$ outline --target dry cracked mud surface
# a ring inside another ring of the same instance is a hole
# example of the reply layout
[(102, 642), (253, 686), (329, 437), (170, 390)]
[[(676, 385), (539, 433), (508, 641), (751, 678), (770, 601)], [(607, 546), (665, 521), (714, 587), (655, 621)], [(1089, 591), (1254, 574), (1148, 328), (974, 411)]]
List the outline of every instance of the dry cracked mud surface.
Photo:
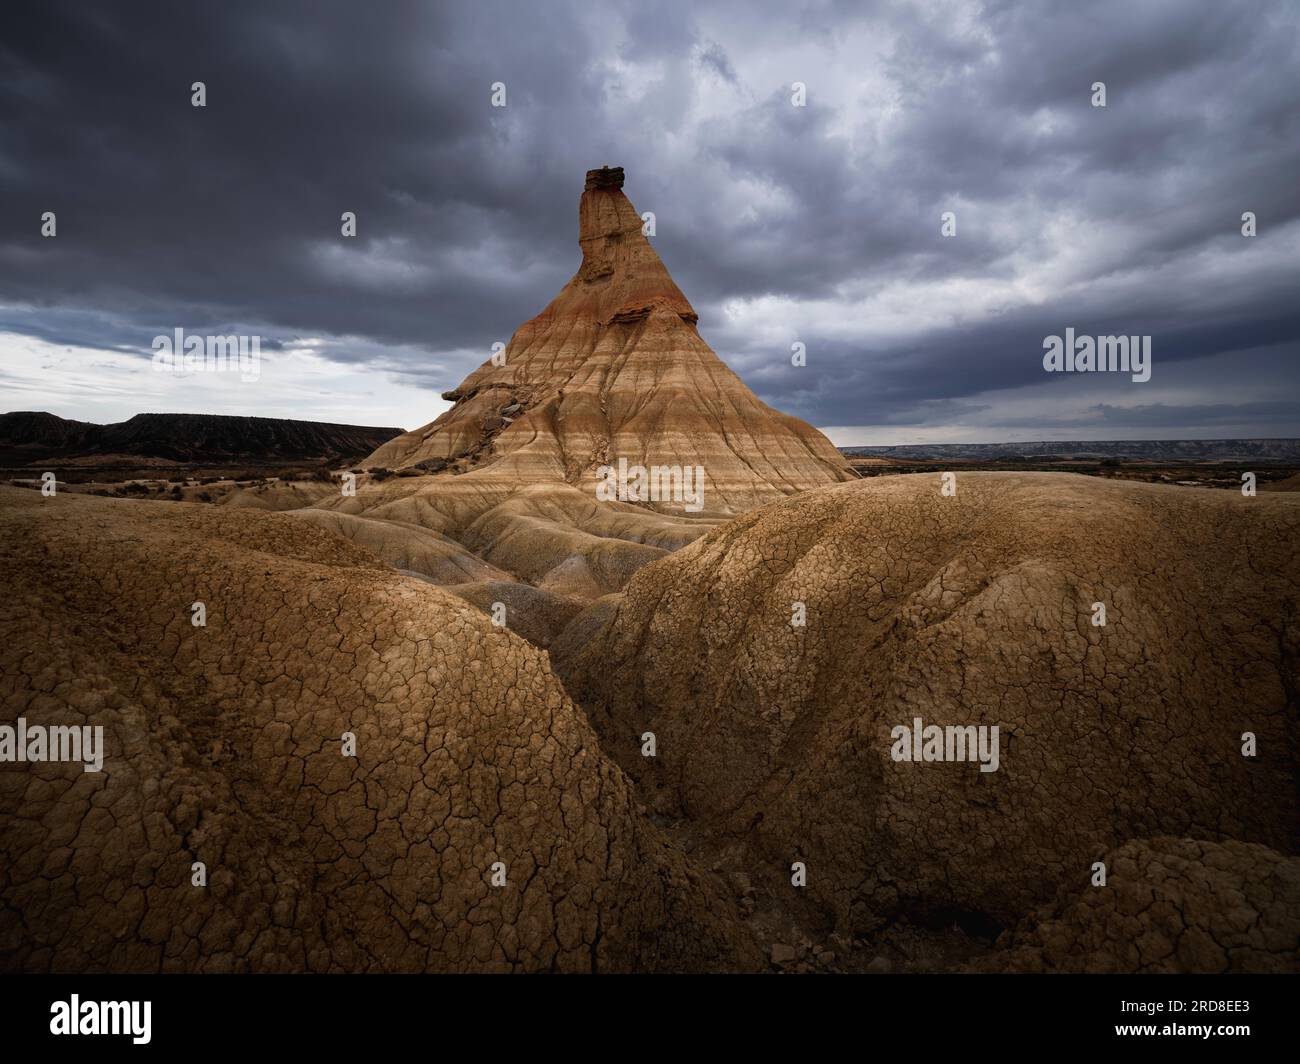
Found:
[[(1062, 885), (1088, 886), (1093, 864), (1118, 847), (1159, 836), (1182, 836), (1213, 850), (1224, 874), (1250, 878), (1270, 862), (1290, 861), (1275, 900), (1255, 899), (1262, 935), (1242, 952), (1217, 939), (1234, 964), (1255, 968), (1298, 966), (1294, 857), (1297, 841), (1296, 694), (1300, 671), (1300, 501), (1279, 495), (1264, 499), (1051, 474), (962, 473), (956, 496), (943, 497), (937, 475), (895, 477), (824, 489), (741, 516), (671, 556), (639, 571), (624, 590), (581, 613), (551, 648), (552, 665), (662, 822), (680, 824), (700, 854), (721, 869), (765, 878), (767, 892), (787, 894), (791, 863), (805, 862), (808, 886), (797, 894), (805, 929), (868, 941), (900, 923), (955, 922), (997, 934), (1047, 902)], [(893, 761), (893, 728), (920, 717), (925, 724), (1000, 726), (1000, 768), (987, 774), (971, 763)], [(1076, 964), (1138, 969), (1153, 961), (1105, 946), (1111, 900), (1086, 900), (1053, 917), (1081, 952)], [(1220, 954), (1191, 948), (1161, 963), (1221, 967)], [(641, 735), (656, 735), (657, 757), (642, 757)], [(1059, 959), (1060, 930), (1038, 956)], [(1257, 756), (1242, 756), (1244, 732), (1256, 736)], [(1091, 623), (1098, 601), (1107, 605), (1106, 626)], [(793, 604), (802, 602), (807, 623), (794, 626)]]
[[(4, 715), (46, 725), (103, 725), (106, 751), (103, 772), (87, 774), (79, 763), (1, 765), (0, 956), (6, 969), (30, 971), (388, 971), (637, 970), (754, 967), (758, 953), (736, 921), (735, 904), (637, 812), (631, 784), (609, 761), (539, 651), (452, 595), (396, 573), (345, 540), (285, 516), (180, 504), (167, 506), (0, 489), (4, 583), (2, 622)], [(489, 886), (494, 862), (505, 863), (506, 886)], [(207, 606), (206, 627), (190, 624), (195, 601)], [(342, 757), (341, 737), (356, 734), (356, 758)], [(191, 885), (195, 861), (206, 864), (207, 886)]]
[[(962, 474), (958, 496), (944, 499), (933, 476), (886, 478), (821, 490), (744, 515), (649, 565), (569, 621), (550, 656), (447, 591), (398, 572), (356, 541), (297, 515), (0, 489), (4, 719), (105, 727), (105, 770), (86, 774), (80, 764), (0, 764), (0, 958), (7, 971), (460, 971), (871, 970), (1296, 971), (1300, 928), (1295, 741), (1298, 505), (1286, 496), (1251, 499), (1062, 475)], [(933, 723), (999, 723), (1003, 734), (1000, 767), (893, 762), (889, 728), (918, 715)], [(807, 864), (807, 887), (790, 886), (791, 861)], [(1256, 734), (1257, 756), (1241, 757), (1241, 732)], [(657, 757), (640, 756), (643, 732), (656, 733)], [(1105, 628), (1089, 621), (1096, 600), (1109, 604)], [(806, 625), (790, 626), (792, 602), (805, 603)], [(193, 602), (206, 603), (206, 627), (191, 624)], [(356, 757), (343, 756), (344, 732), (356, 734)], [(494, 863), (505, 863), (506, 886), (492, 886)], [(1089, 885), (1100, 861), (1107, 885)]]

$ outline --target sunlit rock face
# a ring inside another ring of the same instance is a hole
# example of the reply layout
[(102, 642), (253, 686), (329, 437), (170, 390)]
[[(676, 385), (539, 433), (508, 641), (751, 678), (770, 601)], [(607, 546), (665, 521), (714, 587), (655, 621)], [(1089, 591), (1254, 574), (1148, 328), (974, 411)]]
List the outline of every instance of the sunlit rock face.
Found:
[(468, 472), (491, 483), (566, 482), (594, 494), (600, 468), (625, 459), (628, 466), (700, 468), (703, 498), (698, 509), (675, 497), (638, 500), (666, 512), (735, 513), (803, 490), (847, 480), (853, 476), (832, 444), (817, 430), (762, 403), (716, 355), (698, 334), (696, 313), (645, 236), (642, 219), (624, 193), (621, 167), (589, 171), (579, 207), (579, 241), (583, 258), (577, 273), (545, 309), (518, 329), (496, 364), (490, 360), (444, 396), (456, 404), (432, 423), (385, 443), (363, 465), (396, 468), (419, 466), (431, 471)]

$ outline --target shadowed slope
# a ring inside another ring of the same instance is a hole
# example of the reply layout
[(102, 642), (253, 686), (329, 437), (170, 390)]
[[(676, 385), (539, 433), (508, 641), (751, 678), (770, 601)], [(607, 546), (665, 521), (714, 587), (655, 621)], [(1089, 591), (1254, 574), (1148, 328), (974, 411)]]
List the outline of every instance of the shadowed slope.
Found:
[[(448, 593), (385, 569), (369, 552), (304, 521), (269, 513), (60, 496), (0, 487), (0, 648), (4, 718), (39, 725), (103, 726), (106, 751), (102, 773), (65, 763), (0, 764), (0, 964), (8, 970), (219, 971), (496, 971), (752, 967), (759, 962), (726, 897), (637, 813), (627, 780), (600, 752), (593, 733), (547, 668), (545, 655)], [(206, 603), (206, 627), (190, 624), (195, 601)], [(206, 865), (207, 886), (191, 885), (195, 861)], [(506, 886), (490, 886), (493, 863), (503, 862)], [(356, 757), (341, 755), (345, 732), (356, 734)]]
[(1081, 885), (1062, 890), (1055, 902), (1037, 913), (1007, 937), (1003, 948), (971, 966), (974, 970), (1032, 972), (1295, 972), (1300, 965), (1300, 861), (1259, 845), (1233, 841), (1220, 843), (1166, 837), (1128, 843), (1104, 857), (1110, 890)]
[[(683, 816), (731, 862), (786, 890), (791, 861), (808, 863), (808, 919), (857, 934), (902, 916), (954, 910), (1008, 924), (1051, 896), (1061, 882), (1087, 884), (1092, 863), (1128, 840), (1160, 835), (1251, 841), (1290, 854), (1298, 837), (1295, 692), (1300, 683), (1300, 502), (1284, 494), (1255, 498), (1055, 474), (968, 474), (955, 497), (942, 497), (937, 474), (887, 478), (818, 491), (744, 515), (635, 575), (623, 592), (588, 609), (551, 647), (552, 662), (618, 759), (665, 815)], [(893, 727), (926, 724), (1000, 727), (1000, 767), (986, 774), (974, 764), (892, 761)], [(647, 730), (658, 736), (658, 757), (640, 758), (637, 737)], [(1259, 753), (1242, 757), (1244, 732), (1255, 734)], [(1096, 601), (1106, 605), (1107, 625), (1092, 625)], [(798, 602), (806, 603), (806, 626), (791, 625)]]

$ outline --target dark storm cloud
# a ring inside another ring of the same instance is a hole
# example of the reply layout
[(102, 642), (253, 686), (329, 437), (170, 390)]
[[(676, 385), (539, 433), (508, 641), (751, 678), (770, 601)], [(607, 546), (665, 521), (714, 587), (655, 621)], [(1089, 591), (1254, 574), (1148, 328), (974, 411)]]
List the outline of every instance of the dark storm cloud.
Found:
[[(1287, 3), (1104, 4), (427, 4), (423, 3), (9, 4), (0, 48), (0, 329), (64, 344), (146, 352), (151, 336), (174, 329), (263, 332), (268, 352), (299, 337), (325, 338), (321, 354), (441, 392), (553, 296), (577, 266), (576, 201), (586, 167), (623, 164), (634, 203), (657, 214), (657, 248), (701, 315), (701, 331), (766, 400), (823, 425), (883, 425), (997, 417), (983, 393), (1042, 387), (1041, 338), (1064, 329), (1154, 336), (1156, 389), (1197, 359), (1255, 376), (1264, 395), (1300, 392), (1296, 359), (1253, 357), (1264, 348), (1300, 354), (1296, 292), (1300, 157), (1299, 14)], [(1170, 428), (1214, 421), (1216, 405), (1244, 410), (1261, 398), (1222, 403), (1203, 373), (1198, 396), (1138, 393), (1099, 420)], [(1296, 408), (1279, 399), (1268, 415), (1300, 432)], [(1247, 241), (1238, 233), (1243, 209), (1257, 212), (1261, 236)], [(56, 210), (59, 238), (41, 241), (38, 218)], [(358, 239), (339, 237), (341, 211), (358, 213)], [(808, 344), (809, 366), (789, 366), (791, 341)], [(958, 237), (940, 236), (939, 214), (957, 211)], [(1108, 107), (1088, 105), (1093, 81), (1107, 82)], [(489, 107), (492, 82), (506, 82), (509, 106)], [(190, 84), (206, 82), (208, 107), (190, 107)], [(807, 83), (808, 107), (790, 106), (791, 82)]]

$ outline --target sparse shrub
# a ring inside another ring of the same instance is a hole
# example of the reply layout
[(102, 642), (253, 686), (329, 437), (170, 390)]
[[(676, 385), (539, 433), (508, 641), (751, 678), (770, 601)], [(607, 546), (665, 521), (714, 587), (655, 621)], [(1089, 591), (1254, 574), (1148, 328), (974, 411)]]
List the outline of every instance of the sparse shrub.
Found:
[(312, 469), (304, 469), (288, 470), (278, 474), (279, 479), (285, 481), (318, 481), (329, 482), (332, 478), (328, 468), (320, 467)]

